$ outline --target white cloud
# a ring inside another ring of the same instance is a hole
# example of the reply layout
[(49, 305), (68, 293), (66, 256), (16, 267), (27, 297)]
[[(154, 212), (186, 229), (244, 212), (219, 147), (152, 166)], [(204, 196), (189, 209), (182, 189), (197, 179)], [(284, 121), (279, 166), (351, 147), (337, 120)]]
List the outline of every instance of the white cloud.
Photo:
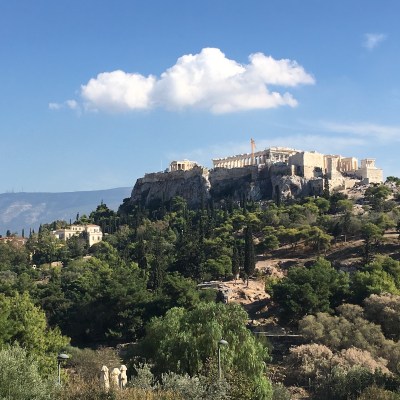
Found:
[(150, 94), (154, 87), (155, 78), (151, 76), (147, 77), (137, 74), (126, 73), (120, 70), (110, 72), (98, 73), (97, 78), (93, 78), (85, 85), (81, 85), (81, 94), (85, 101), (88, 108), (99, 109), (103, 109), (111, 111), (120, 111), (136, 109), (145, 109), (151, 107), (151, 99)]
[(62, 103), (51, 102), (48, 106), (50, 110), (60, 110), (66, 108), (80, 112), (80, 107), (79, 103), (75, 100), (71, 99), (72, 100), (66, 100), (66, 101)]
[(73, 110), (76, 110), (79, 106), (77, 101), (75, 100), (67, 100), (65, 103), (67, 107)]
[(387, 39), (387, 35), (380, 33), (367, 33), (364, 35), (364, 39), (363, 46), (369, 50), (373, 50), (375, 48), (382, 42)]
[(315, 84), (314, 78), (305, 71), (303, 67), (294, 61), (285, 59), (276, 60), (261, 53), (249, 55), (249, 64), (243, 65), (233, 60), (229, 59), (217, 48), (205, 48), (198, 54), (180, 56), (175, 65), (163, 72), (158, 79), (151, 75), (147, 77), (136, 73), (129, 73), (122, 71), (105, 72), (99, 74), (85, 85), (81, 85), (81, 95), (85, 103), (86, 108), (94, 110), (117, 111), (148, 109), (156, 106), (172, 110), (193, 108), (209, 110), (214, 113), (224, 113), (252, 109), (262, 109), (273, 108), (285, 105), (295, 107), (297, 102), (293, 95), (286, 92), (270, 91), (269, 86), (295, 87), (302, 84)]
[(372, 138), (379, 141), (383, 142), (396, 141), (396, 142), (400, 141), (400, 126), (380, 125), (367, 122), (344, 123), (328, 122), (320, 122), (321, 127), (328, 131), (332, 132), (348, 134), (355, 135), (360, 137), (364, 137), (368, 139)]
[(50, 102), (48, 105), (49, 109), (52, 110), (58, 110), (62, 108), (63, 107), (62, 104), (57, 103), (53, 102)]

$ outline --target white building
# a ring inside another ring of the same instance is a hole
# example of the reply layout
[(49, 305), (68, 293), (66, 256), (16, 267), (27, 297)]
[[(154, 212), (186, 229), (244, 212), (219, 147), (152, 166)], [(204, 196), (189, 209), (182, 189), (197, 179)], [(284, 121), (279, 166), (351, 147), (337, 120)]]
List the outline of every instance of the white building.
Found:
[(74, 236), (78, 236), (84, 232), (86, 233), (89, 245), (90, 246), (101, 241), (103, 235), (101, 229), (98, 225), (90, 224), (84, 225), (71, 225), (70, 227), (56, 230), (51, 233), (58, 239), (65, 241), (69, 239)]

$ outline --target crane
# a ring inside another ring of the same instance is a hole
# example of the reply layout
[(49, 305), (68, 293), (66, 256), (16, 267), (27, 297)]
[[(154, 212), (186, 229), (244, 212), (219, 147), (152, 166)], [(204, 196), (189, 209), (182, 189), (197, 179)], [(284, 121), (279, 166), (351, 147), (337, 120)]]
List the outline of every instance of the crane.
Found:
[(256, 147), (255, 142), (253, 138), (252, 137), (250, 142), (251, 144), (251, 165), (254, 165), (254, 152)]

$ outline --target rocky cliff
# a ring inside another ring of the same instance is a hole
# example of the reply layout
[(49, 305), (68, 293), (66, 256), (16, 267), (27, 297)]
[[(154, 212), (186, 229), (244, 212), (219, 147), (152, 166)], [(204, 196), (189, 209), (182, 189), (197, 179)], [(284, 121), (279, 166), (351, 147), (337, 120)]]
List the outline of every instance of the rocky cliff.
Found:
[(188, 171), (178, 171), (162, 173), (163, 172), (146, 174), (143, 178), (139, 178), (136, 182), (131, 195), (131, 203), (135, 204), (139, 203), (148, 207), (155, 207), (177, 196), (185, 198), (190, 206), (196, 207), (200, 205), (202, 200), (207, 200), (209, 197), (210, 186), (209, 177), (209, 173), (205, 168), (196, 167)]
[(211, 199), (218, 201), (228, 198), (238, 201), (244, 198), (255, 201), (275, 198), (277, 190), (285, 197), (297, 197), (312, 194), (319, 186), (313, 182), (294, 175), (290, 175), (291, 171), (286, 168), (279, 168), (267, 166), (245, 166), (247, 167), (229, 169), (221, 168), (210, 170), (198, 167), (188, 171), (179, 171), (147, 174), (142, 178), (138, 179), (133, 189), (130, 201), (131, 204), (139, 204), (149, 207), (156, 207), (176, 196), (180, 196), (186, 199), (190, 207), (197, 207), (204, 201)]

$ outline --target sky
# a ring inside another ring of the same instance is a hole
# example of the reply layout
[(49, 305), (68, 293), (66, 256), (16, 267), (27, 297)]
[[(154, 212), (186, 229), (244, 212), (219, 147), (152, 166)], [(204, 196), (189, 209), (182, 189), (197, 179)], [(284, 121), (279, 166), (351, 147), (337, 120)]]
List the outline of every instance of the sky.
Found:
[(251, 151), (250, 138), (254, 138), (257, 151), (272, 146), (285, 146), (303, 150), (361, 158), (376, 158), (376, 165), (384, 170), (384, 176), (400, 176), (399, 150), (400, 140), (400, 2), (396, 0), (249, 0), (245, 2), (237, 0), (114, 0), (1, 0), (0, 5), (0, 158), (3, 168), (0, 184), (0, 192), (55, 192), (102, 189), (134, 185), (135, 181), (146, 173), (164, 170), (172, 160), (189, 159), (212, 168), (212, 159)]

